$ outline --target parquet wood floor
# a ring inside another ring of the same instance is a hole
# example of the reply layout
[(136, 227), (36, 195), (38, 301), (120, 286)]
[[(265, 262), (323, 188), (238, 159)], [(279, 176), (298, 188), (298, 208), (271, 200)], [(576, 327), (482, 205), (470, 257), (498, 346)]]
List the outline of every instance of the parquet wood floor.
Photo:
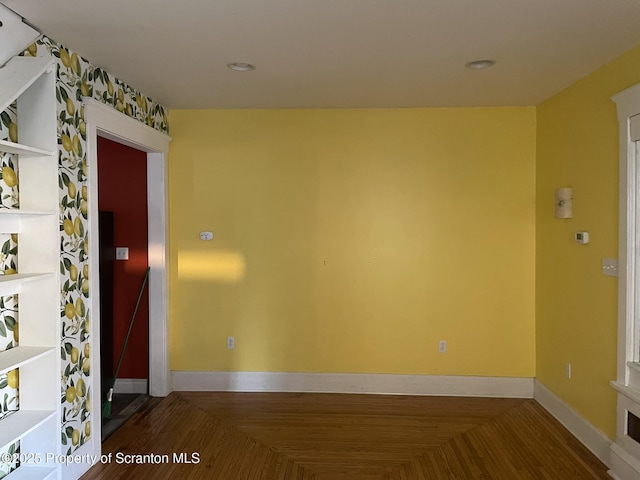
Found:
[[(153, 399), (102, 445), (104, 452), (114, 454), (112, 463), (95, 465), (81, 480), (149, 479), (278, 480), (570, 480), (610, 479), (606, 473), (607, 468), (534, 400), (326, 394), (204, 393), (173, 393), (165, 399)], [(160, 464), (117, 464), (115, 459), (117, 454), (169, 454), (169, 462)], [(200, 463), (182, 464), (173, 461), (173, 453), (190, 455), (198, 452)]]

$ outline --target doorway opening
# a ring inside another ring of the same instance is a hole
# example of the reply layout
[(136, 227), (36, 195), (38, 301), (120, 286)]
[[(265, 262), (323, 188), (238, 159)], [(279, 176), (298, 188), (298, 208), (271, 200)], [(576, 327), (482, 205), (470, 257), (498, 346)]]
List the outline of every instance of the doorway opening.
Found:
[(103, 441), (118, 428), (149, 399), (148, 391), (149, 351), (149, 302), (148, 289), (142, 287), (148, 265), (147, 157), (145, 152), (99, 136), (97, 140), (98, 174), (98, 183), (100, 283), (100, 311), (101, 391), (103, 403), (112, 387), (110, 415), (102, 418), (102, 437)]

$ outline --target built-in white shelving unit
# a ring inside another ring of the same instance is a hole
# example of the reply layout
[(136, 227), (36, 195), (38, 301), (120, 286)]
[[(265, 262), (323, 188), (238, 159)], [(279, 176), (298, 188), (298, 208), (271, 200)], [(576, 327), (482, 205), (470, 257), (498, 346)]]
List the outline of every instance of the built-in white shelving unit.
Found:
[(18, 143), (0, 141), (0, 152), (17, 154), (20, 209), (0, 209), (0, 233), (18, 234), (18, 249), (17, 274), (0, 276), (0, 296), (19, 294), (18, 305), (19, 346), (0, 353), (0, 373), (19, 368), (19, 411), (0, 419), (0, 449), (20, 440), (20, 453), (23, 458), (41, 459), (32, 463), (22, 462), (20, 467), (8, 476), (7, 480), (45, 480), (61, 478), (61, 467), (53, 463), (46, 464), (47, 455), (58, 454), (60, 450), (60, 323), (59, 246), (60, 236), (58, 214), (59, 195), (58, 191), (56, 107), (54, 59), (48, 58), (15, 57), (0, 69), (0, 113), (17, 100)]

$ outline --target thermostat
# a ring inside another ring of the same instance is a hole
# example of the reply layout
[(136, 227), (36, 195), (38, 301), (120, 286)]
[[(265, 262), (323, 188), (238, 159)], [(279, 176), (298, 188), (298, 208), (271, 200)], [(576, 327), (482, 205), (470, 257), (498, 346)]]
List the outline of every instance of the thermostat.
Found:
[(585, 244), (589, 243), (589, 233), (584, 231), (580, 232), (576, 232), (575, 235), (575, 239), (576, 243), (581, 244)]

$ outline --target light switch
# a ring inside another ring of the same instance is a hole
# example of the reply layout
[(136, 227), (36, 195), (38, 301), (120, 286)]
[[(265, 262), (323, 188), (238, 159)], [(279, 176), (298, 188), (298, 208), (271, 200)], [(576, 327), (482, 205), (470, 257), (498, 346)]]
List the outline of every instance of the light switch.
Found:
[(569, 219), (573, 217), (572, 208), (573, 192), (571, 187), (565, 187), (556, 189), (555, 194), (555, 214), (556, 218), (565, 219)]
[(116, 247), (116, 260), (128, 260), (129, 258), (129, 248), (127, 247)]

